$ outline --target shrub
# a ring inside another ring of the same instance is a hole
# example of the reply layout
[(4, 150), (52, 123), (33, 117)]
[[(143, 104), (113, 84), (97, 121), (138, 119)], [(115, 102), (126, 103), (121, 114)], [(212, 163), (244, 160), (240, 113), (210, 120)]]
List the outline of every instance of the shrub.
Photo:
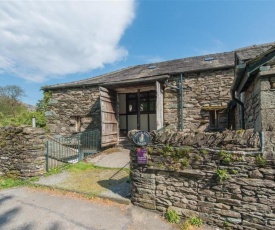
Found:
[(220, 170), (216, 170), (216, 172), (217, 180), (221, 183), (224, 181), (229, 179), (230, 177), (226, 169), (218, 169)]
[(195, 160), (198, 161), (201, 159), (200, 155), (195, 155)]
[(200, 151), (203, 155), (207, 155), (209, 152), (205, 149), (201, 149)]
[(189, 164), (189, 162), (187, 158), (183, 158), (181, 161), (181, 165), (184, 167), (187, 167)]
[(202, 219), (201, 219), (198, 217), (191, 217), (189, 220), (190, 224), (194, 226), (201, 227), (203, 223)]
[(193, 226), (199, 227), (200, 228), (202, 226), (203, 222), (200, 218), (196, 217), (192, 217), (188, 219), (180, 226), (181, 230), (190, 230), (195, 228)]
[(150, 154), (154, 153), (153, 152), (153, 148), (151, 147), (147, 147), (146, 150), (147, 148), (147, 153)]
[(166, 214), (165, 212), (165, 217), (168, 222), (173, 223), (179, 223), (180, 219), (180, 218), (176, 211), (174, 210), (167, 210)]
[(191, 152), (191, 148), (187, 147), (183, 147), (185, 148), (177, 148), (175, 151), (175, 155), (179, 158), (190, 158), (189, 153)]
[(266, 166), (267, 160), (266, 162), (266, 158), (265, 160), (261, 155), (257, 155), (259, 156), (256, 156), (255, 160), (257, 165), (260, 167), (262, 167)]

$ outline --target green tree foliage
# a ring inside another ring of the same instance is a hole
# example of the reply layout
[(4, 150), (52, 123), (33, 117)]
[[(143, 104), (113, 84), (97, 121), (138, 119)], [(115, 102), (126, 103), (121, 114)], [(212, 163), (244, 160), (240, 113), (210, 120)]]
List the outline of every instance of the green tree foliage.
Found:
[(43, 96), (43, 98), (37, 102), (39, 103), (36, 104), (37, 110), (37, 111), (42, 112), (43, 112), (43, 113), (47, 111), (47, 108), (50, 100), (52, 96), (52, 92), (50, 91), (44, 91)]
[(21, 97), (25, 96), (23, 89), (18, 86), (14, 85), (9, 85), (2, 87), (0, 85), (0, 107), (1, 111), (0, 112), (5, 116), (10, 116), (17, 117), (15, 116), (23, 110), (24, 110), (24, 107), (20, 101), (19, 101)]
[(25, 94), (22, 88), (18, 86), (14, 85), (7, 85), (9, 86), (0, 87), (0, 126), (13, 125), (32, 125), (32, 117), (36, 118), (36, 127), (46, 128), (46, 120), (44, 114), (48, 104), (51, 94), (44, 94), (44, 98), (37, 103), (40, 105), (35, 111), (29, 111), (28, 109), (20, 100)]

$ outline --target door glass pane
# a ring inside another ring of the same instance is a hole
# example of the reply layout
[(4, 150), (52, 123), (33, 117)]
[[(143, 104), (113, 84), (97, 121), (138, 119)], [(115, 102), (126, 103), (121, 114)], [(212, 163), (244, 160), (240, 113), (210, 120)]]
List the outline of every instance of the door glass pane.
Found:
[(137, 103), (136, 100), (129, 100), (128, 103), (128, 112), (136, 112), (137, 108), (136, 110)]
[(149, 111), (152, 112), (156, 111), (156, 103), (155, 98), (154, 100), (150, 100), (149, 103)]
[(128, 94), (128, 98), (131, 99), (136, 99), (137, 98), (137, 94), (133, 93), (134, 94)]
[(144, 93), (140, 93), (140, 98), (147, 98), (147, 92), (142, 92)]
[(156, 92), (154, 91), (150, 91), (149, 94), (149, 98), (155, 98), (156, 96)]
[(140, 111), (143, 112), (147, 112), (148, 110), (148, 104), (146, 98), (144, 98), (140, 100)]

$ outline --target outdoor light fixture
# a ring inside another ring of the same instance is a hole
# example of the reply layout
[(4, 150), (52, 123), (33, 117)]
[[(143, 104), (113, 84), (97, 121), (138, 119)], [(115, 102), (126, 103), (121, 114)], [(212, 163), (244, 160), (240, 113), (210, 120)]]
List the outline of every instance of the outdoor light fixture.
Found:
[(32, 120), (32, 127), (35, 128), (36, 126), (36, 119), (33, 115)]

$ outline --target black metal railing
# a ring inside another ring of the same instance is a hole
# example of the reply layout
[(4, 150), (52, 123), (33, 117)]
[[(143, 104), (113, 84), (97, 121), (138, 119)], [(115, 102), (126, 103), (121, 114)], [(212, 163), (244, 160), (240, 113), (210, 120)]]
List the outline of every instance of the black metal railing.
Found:
[(100, 130), (92, 130), (84, 132), (74, 135), (66, 136), (58, 138), (49, 137), (46, 143), (46, 168), (47, 172), (50, 168), (58, 167), (68, 163), (75, 163), (82, 160), (87, 156), (97, 153), (100, 149)]

